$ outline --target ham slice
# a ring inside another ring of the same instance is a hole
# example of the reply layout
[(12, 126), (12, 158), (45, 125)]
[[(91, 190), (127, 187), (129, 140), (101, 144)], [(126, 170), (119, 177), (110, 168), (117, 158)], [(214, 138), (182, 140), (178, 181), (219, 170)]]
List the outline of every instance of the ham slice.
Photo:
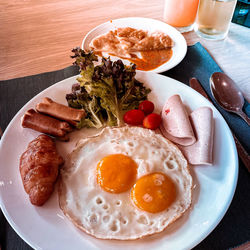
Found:
[(164, 106), (161, 114), (162, 118), (162, 123), (160, 127), (162, 133), (165, 137), (173, 142), (178, 144), (181, 145), (186, 146), (194, 144), (196, 140), (188, 115), (185, 108), (179, 95), (172, 95), (167, 101)]
[(207, 107), (202, 107), (195, 110), (188, 116), (185, 108), (179, 95), (172, 95), (167, 101), (164, 106), (161, 114), (162, 116), (162, 123), (160, 127), (162, 134), (168, 139), (175, 143), (177, 143), (180, 149), (190, 164), (195, 165), (212, 165), (213, 156), (212, 158), (213, 151), (213, 137), (214, 129), (213, 112), (211, 108)]
[(194, 165), (198, 165), (202, 164), (211, 165), (213, 159), (212, 155), (213, 147), (213, 136), (214, 128), (213, 113), (211, 108), (207, 107), (202, 107), (197, 109), (191, 113), (190, 118), (192, 125), (196, 134), (197, 141), (193, 144), (189, 146), (179, 146), (184, 155), (187, 159), (190, 164)]

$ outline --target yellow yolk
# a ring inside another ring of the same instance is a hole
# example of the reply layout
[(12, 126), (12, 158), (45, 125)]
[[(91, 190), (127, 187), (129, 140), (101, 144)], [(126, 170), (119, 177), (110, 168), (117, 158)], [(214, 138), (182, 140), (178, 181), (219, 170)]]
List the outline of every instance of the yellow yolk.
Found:
[(136, 206), (141, 209), (147, 212), (153, 213), (157, 213), (162, 211), (168, 208), (173, 202), (176, 198), (176, 190), (174, 182), (167, 176), (162, 173), (157, 172), (150, 174), (146, 175), (138, 179), (131, 192), (131, 197)]
[(133, 185), (136, 179), (137, 171), (137, 164), (129, 157), (125, 155), (121, 154), (114, 154), (105, 157), (101, 160), (99, 162), (97, 166), (97, 181), (102, 188), (103, 189), (108, 192), (115, 193), (119, 193), (124, 192), (130, 189)]

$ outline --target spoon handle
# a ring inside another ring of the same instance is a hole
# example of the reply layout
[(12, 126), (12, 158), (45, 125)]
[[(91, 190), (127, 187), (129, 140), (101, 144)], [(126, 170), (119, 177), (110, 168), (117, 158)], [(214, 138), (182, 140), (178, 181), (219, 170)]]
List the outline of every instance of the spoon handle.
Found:
[(245, 120), (248, 125), (250, 126), (250, 118), (241, 110), (236, 112), (241, 118)]

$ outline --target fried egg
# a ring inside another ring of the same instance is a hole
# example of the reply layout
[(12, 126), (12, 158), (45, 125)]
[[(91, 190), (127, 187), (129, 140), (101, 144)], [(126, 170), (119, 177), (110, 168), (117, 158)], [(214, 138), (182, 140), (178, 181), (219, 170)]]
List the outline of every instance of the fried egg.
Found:
[(61, 170), (61, 175), (59, 185), (59, 204), (64, 213), (77, 227), (96, 238), (109, 239), (130, 240), (160, 232), (184, 213), (191, 205), (192, 178), (189, 172), (187, 161), (177, 147), (162, 136), (154, 131), (138, 127), (125, 126), (120, 128), (104, 128), (100, 134), (80, 140)]

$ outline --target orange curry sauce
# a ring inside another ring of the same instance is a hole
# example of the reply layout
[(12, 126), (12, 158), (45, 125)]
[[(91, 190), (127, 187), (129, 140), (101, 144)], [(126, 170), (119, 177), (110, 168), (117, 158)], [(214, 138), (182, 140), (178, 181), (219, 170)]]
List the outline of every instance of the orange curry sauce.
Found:
[(147, 71), (152, 70), (157, 68), (168, 61), (169, 61), (172, 56), (173, 53), (171, 48), (168, 49), (160, 50), (142, 51), (141, 54), (142, 58), (137, 58), (139, 57), (128, 59), (128, 60), (137, 65), (136, 69), (141, 70)]
[[(168, 49), (159, 50), (155, 50), (145, 51), (140, 52), (141, 56), (141, 58), (137, 57), (137, 55), (133, 54), (132, 53), (132, 58), (128, 58), (122, 57), (120, 58), (125, 59), (135, 64), (136, 64), (136, 69), (146, 71), (152, 70), (157, 68), (168, 61), (169, 61), (172, 56), (173, 53), (172, 48), (168, 48)], [(101, 56), (102, 56), (102, 52), (95, 52), (96, 55)], [(116, 55), (109, 53), (112, 56), (116, 56)]]

